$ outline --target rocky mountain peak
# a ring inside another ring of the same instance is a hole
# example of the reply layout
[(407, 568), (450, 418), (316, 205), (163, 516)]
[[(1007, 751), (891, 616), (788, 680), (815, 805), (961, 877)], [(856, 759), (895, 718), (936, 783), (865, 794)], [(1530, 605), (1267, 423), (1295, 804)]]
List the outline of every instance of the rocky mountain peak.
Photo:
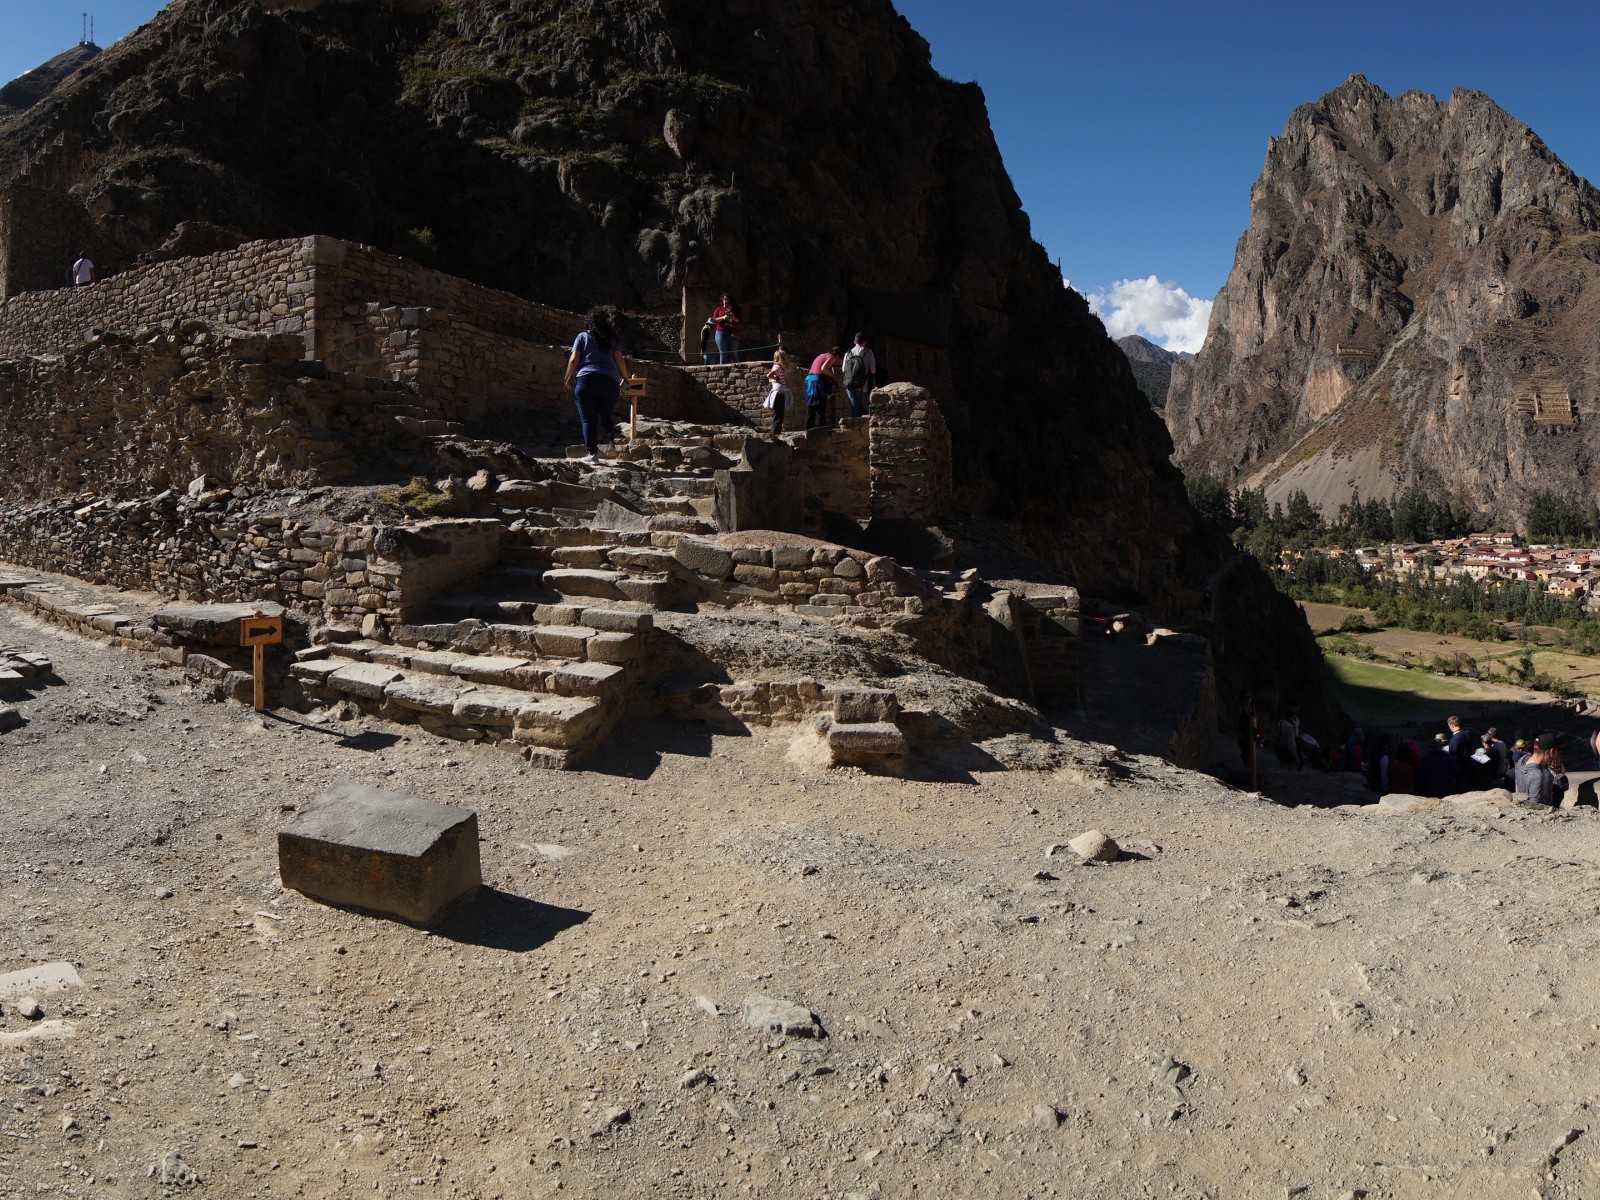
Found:
[[(1251, 221), (1213, 315), (1205, 351), (1174, 380), (1165, 414), (1185, 468), (1263, 484), (1280, 494), (1297, 487), (1334, 506), (1358, 486), (1364, 495), (1385, 495), (1414, 481), (1444, 481), (1498, 519), (1514, 519), (1521, 494), (1539, 485), (1594, 489), (1578, 429), (1599, 391), (1585, 333), (1600, 275), (1600, 195), (1556, 157), (1534, 133), (1479, 92), (1457, 89), (1445, 103), (1415, 90), (1392, 98), (1363, 77), (1355, 77), (1292, 115), (1253, 189)], [(1551, 397), (1560, 394), (1569, 411), (1557, 422)]]

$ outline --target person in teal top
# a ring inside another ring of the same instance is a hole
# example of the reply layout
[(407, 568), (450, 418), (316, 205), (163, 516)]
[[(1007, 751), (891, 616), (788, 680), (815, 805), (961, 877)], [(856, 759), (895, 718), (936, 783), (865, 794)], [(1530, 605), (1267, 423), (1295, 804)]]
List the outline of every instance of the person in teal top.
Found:
[(573, 394), (581, 423), (583, 439), (588, 453), (583, 462), (592, 465), (597, 461), (600, 436), (612, 437), (613, 415), (619, 398), (621, 381), (626, 372), (625, 358), (609, 314), (598, 306), (587, 314), (585, 331), (579, 333), (573, 344), (565, 372), (565, 389)]

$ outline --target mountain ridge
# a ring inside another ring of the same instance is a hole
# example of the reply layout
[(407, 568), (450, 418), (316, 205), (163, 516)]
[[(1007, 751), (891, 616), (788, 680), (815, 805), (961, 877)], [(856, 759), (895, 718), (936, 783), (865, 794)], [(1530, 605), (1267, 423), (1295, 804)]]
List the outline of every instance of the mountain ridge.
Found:
[(1587, 352), (1600, 301), (1600, 198), (1530, 130), (1479, 92), (1459, 88), (1443, 101), (1413, 90), (1392, 98), (1358, 74), (1313, 104), (1299, 106), (1270, 146), (1230, 277), (1214, 306), (1205, 347), (1193, 365), (1176, 369), (1165, 415), (1183, 469), (1264, 488), (1275, 500), (1300, 487), (1330, 511), (1358, 488), (1365, 497), (1392, 495), (1412, 483), (1453, 491), (1494, 523), (1517, 521), (1524, 498), (1538, 488), (1596, 496), (1595, 460), (1583, 427), (1594, 421), (1600, 371)]

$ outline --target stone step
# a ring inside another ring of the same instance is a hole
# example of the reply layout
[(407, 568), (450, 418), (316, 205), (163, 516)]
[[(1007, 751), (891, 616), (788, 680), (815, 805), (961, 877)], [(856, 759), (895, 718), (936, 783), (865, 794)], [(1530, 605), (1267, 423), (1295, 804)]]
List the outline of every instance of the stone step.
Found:
[(292, 672), (308, 692), (318, 696), (351, 698), (391, 720), (416, 723), (435, 735), (466, 741), (489, 741), (507, 745), (538, 766), (560, 769), (574, 766), (581, 752), (591, 749), (614, 717), (608, 702), (614, 698), (619, 669), (591, 663), (564, 681), (560, 694), (542, 694), (423, 673), (331, 659), (294, 665)]
[(645, 503), (652, 515), (677, 515), (697, 519), (697, 513), (690, 498), (671, 496), (651, 496), (645, 498)]
[[(654, 629), (651, 611), (579, 604), (530, 603), (529, 623), (488, 625), (474, 621), (449, 624), (396, 626), (391, 643), (361, 640), (327, 646), (328, 656), (457, 674), (456, 661), (476, 657), (528, 659), (527, 673), (551, 670), (565, 662), (590, 660), (612, 663), (628, 662), (642, 650), (641, 642)], [(491, 668), (480, 665), (471, 670), (482, 671), (511, 668)]]
[(547, 587), (566, 597), (593, 597), (607, 599), (617, 599), (626, 598), (620, 590), (620, 585), (627, 577), (623, 572), (606, 569), (565, 568), (546, 571), (543, 579)]
[(682, 497), (711, 497), (715, 495), (716, 487), (714, 475), (679, 475), (657, 476), (651, 480), (651, 493), (658, 495), (665, 494)]
[(522, 537), (528, 546), (544, 549), (552, 549), (566, 547), (578, 547), (604, 543), (621, 545), (626, 535), (612, 531), (598, 530), (588, 526), (576, 528), (564, 526), (556, 526), (546, 528), (525, 530)]
[(551, 551), (551, 559), (562, 568), (603, 568), (608, 566), (608, 556), (614, 548), (614, 543), (601, 543), (597, 544), (555, 547)]
[(397, 425), (408, 432), (420, 436), (456, 436), (466, 432), (466, 426), (462, 423), (439, 418), (425, 419), (401, 414), (397, 414), (392, 418)]

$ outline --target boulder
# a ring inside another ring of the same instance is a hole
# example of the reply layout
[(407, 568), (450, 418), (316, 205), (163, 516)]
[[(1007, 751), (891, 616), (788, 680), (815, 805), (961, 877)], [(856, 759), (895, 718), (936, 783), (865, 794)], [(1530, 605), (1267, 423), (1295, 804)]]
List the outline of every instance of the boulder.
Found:
[(1109, 862), (1118, 860), (1122, 850), (1114, 840), (1099, 830), (1089, 830), (1069, 840), (1068, 846), (1084, 860), (1094, 862)]

